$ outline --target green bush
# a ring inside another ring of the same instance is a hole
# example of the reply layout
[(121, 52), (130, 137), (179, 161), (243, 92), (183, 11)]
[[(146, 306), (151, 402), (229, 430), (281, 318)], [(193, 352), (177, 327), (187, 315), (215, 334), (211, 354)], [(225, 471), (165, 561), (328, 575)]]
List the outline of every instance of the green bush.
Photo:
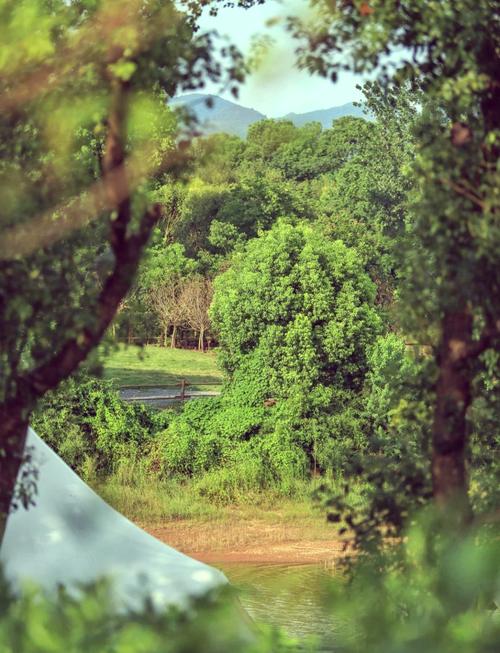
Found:
[(330, 586), (330, 608), (337, 621), (345, 626), (336, 632), (336, 649), (350, 653), (493, 653), (498, 650), (500, 639), (500, 548), (498, 544), (498, 530), (471, 528), (460, 533), (443, 523), (444, 514), (426, 510), (409, 524), (400, 542), (378, 553), (359, 558), (351, 570), (350, 582), (346, 584), (339, 579)]
[(190, 401), (165, 431), (158, 435), (155, 442), (156, 452), (160, 459), (159, 467), (165, 476), (190, 476), (199, 479), (194, 488), (204, 488), (201, 492), (217, 499), (231, 501), (250, 490), (281, 487), (287, 495), (294, 481), (305, 478), (307, 471), (307, 460), (303, 449), (273, 427), (272, 419), (267, 433), (265, 407), (240, 406), (233, 404), (230, 395), (215, 399)]
[(353, 450), (364, 446), (365, 436), (360, 399), (367, 367), (367, 352), (380, 326), (380, 320), (374, 307), (375, 287), (363, 270), (356, 253), (339, 241), (330, 242), (307, 225), (281, 222), (247, 244), (244, 252), (236, 257), (231, 267), (216, 280), (212, 316), (219, 338), (221, 363), (227, 374), (227, 381), (219, 399), (188, 404), (159, 437), (163, 472), (170, 475), (187, 474), (194, 477), (210, 474), (204, 482), (213, 493), (219, 481), (222, 495), (234, 494), (236, 487), (246, 487), (247, 480), (238, 485), (237, 478), (249, 478), (243, 470), (251, 470), (250, 476), (262, 487), (278, 487), (288, 495), (295, 483), (313, 473), (335, 469), (339, 474)]
[(470, 435), (471, 444), (469, 453), (471, 476), (471, 501), (474, 508), (479, 512), (494, 513), (500, 504), (500, 458), (498, 454), (500, 447), (500, 352), (488, 351), (482, 357), (480, 370), (475, 382), (474, 393), (475, 397), (469, 412)]
[(149, 602), (135, 612), (118, 611), (111, 598), (110, 586), (105, 582), (80, 589), (77, 595), (62, 588), (56, 594), (48, 596), (33, 588), (26, 590), (20, 595), (13, 594), (6, 583), (0, 579), (0, 651), (8, 653), (224, 653), (277, 653), (295, 650), (294, 642), (282, 632), (263, 626), (252, 633), (249, 628), (249, 620), (245, 619), (230, 590), (209, 595), (193, 602), (183, 609), (171, 608), (165, 611), (156, 611)]
[[(349, 524), (359, 547), (371, 547), (385, 537), (399, 537), (410, 515), (426, 504), (432, 496), (430, 466), (431, 391), (429, 381), (433, 375), (432, 361), (408, 348), (398, 334), (390, 333), (378, 338), (370, 350), (364, 392), (361, 398), (364, 406), (355, 417), (359, 420), (367, 436), (347, 462), (343, 469), (347, 490), (340, 493), (338, 487), (330, 488), (326, 484), (318, 494), (330, 512), (330, 519)], [(349, 490), (351, 483), (357, 484), (361, 481), (364, 487), (364, 502), (354, 501)]]
[(41, 401), (32, 419), (32, 426), (44, 440), (76, 471), (84, 476), (89, 474), (89, 468), (99, 474), (115, 472), (121, 462), (137, 458), (146, 458), (151, 446), (154, 434), (167, 425), (172, 415), (171, 411), (156, 412), (142, 404), (123, 402), (110, 383), (99, 379), (79, 375), (66, 381), (58, 390), (50, 393)]

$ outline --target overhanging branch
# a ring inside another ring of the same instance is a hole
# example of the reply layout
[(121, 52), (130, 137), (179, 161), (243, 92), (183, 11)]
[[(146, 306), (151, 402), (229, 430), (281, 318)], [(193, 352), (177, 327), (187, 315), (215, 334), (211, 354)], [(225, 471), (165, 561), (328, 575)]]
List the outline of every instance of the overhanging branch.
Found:
[(97, 300), (96, 305), (97, 322), (92, 329), (85, 328), (75, 337), (65, 342), (58, 352), (48, 361), (41, 365), (26, 376), (22, 381), (22, 386), (29, 388), (34, 397), (39, 397), (49, 390), (55, 387), (63, 380), (68, 377), (99, 343), (114, 317), (121, 302), (129, 290), (138, 267), (143, 249), (153, 228), (160, 216), (160, 207), (155, 205), (143, 215), (138, 231), (126, 239), (115, 254), (115, 264), (113, 270), (106, 280)]
[(108, 128), (103, 165), (103, 189), (109, 207), (113, 208), (115, 215), (110, 224), (108, 239), (115, 258), (113, 270), (105, 281), (95, 305), (96, 322), (93, 327), (85, 327), (75, 336), (67, 340), (51, 358), (21, 378), (18, 383), (17, 398), (28, 395), (29, 399), (33, 401), (55, 387), (63, 380), (68, 377), (99, 343), (116, 313), (121, 302), (130, 288), (137, 270), (143, 249), (155, 224), (159, 220), (161, 212), (159, 205), (154, 205), (143, 214), (137, 231), (129, 235), (128, 231), (132, 217), (131, 202), (132, 191), (125, 166), (125, 133), (129, 88), (127, 83), (117, 79), (112, 79), (112, 97), (108, 120)]

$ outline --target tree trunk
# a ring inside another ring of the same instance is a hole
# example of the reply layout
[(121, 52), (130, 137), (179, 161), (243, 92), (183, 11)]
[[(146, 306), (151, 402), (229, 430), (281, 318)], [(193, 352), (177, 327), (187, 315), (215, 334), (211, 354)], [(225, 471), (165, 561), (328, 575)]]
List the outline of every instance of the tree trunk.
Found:
[(170, 347), (172, 348), (176, 348), (176, 343), (177, 329), (177, 325), (174, 324), (173, 327), (171, 335), (171, 340)]
[[(108, 132), (103, 160), (103, 182), (109, 204), (116, 212), (116, 218), (111, 221), (108, 240), (115, 258), (113, 270), (105, 280), (92, 312), (95, 316), (95, 323), (92, 328), (84, 326), (78, 334), (68, 333), (68, 337), (49, 357), (35, 368), (16, 379), (17, 391), (15, 397), (0, 404), (0, 539), (3, 535), (18, 473), (22, 462), (29, 418), (37, 399), (66, 379), (99, 343), (110, 325), (131, 285), (139, 263), (141, 253), (161, 213), (159, 205), (154, 205), (143, 214), (138, 227), (132, 234), (128, 234), (128, 227), (131, 220), (130, 191), (124, 165), (126, 117), (126, 85), (116, 79), (112, 104), (108, 120)], [(132, 332), (130, 323), (128, 335), (131, 342)]]
[[(16, 379), (17, 391), (15, 398), (0, 405), (0, 539), (3, 535), (19, 469), (22, 463), (29, 417), (37, 398), (54, 388), (76, 370), (78, 366), (99, 343), (110, 325), (131, 285), (139, 263), (141, 253), (161, 213), (159, 205), (154, 205), (143, 214), (138, 227), (132, 234), (128, 234), (128, 227), (132, 217), (130, 194), (126, 170), (124, 166), (128, 85), (117, 79), (113, 81), (113, 98), (108, 120), (108, 131), (103, 159), (103, 181), (108, 203), (116, 212), (115, 220), (111, 220), (108, 240), (115, 258), (113, 270), (105, 280), (94, 308), (96, 323), (93, 327), (83, 326), (80, 332), (69, 336), (50, 357), (32, 370)], [(128, 329), (129, 344), (132, 339), (132, 331), (130, 323)]]
[(204, 350), (204, 330), (203, 326), (200, 330), (199, 334), (198, 349), (198, 350), (203, 352)]
[(467, 430), (466, 413), (471, 400), (471, 381), (467, 355), (472, 336), (472, 316), (466, 311), (447, 312), (443, 317), (441, 341), (438, 356), (439, 373), (436, 390), (436, 399), (433, 426), (432, 475), (434, 499), (440, 507), (448, 507), (452, 504), (456, 505), (463, 517), (468, 520), (471, 511), (467, 495), (468, 485), (465, 458), (467, 439)]
[(1, 458), (0, 489), (0, 546), (3, 539), (11, 502), (19, 470), (22, 464), (28, 425), (27, 411), (18, 405), (14, 406), (7, 403), (0, 407), (0, 454)]
[(163, 331), (162, 346), (166, 348), (167, 347), (168, 335), (168, 325), (164, 327)]

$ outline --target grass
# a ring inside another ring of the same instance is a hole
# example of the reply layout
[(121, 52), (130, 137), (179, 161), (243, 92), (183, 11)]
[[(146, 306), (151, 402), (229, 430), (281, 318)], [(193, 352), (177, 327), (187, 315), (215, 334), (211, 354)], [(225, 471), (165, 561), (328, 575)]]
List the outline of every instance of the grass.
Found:
[[(222, 379), (222, 374), (216, 363), (216, 357), (214, 352), (200, 352), (189, 350), (164, 348), (154, 345), (147, 345), (143, 347), (120, 345), (118, 349), (108, 354), (104, 359), (104, 378), (112, 381), (117, 388), (126, 385), (155, 385), (178, 384), (183, 378), (195, 387), (197, 383), (210, 384), (218, 384)], [(210, 386), (201, 386), (205, 389), (211, 389)]]
[(149, 479), (141, 480), (131, 483), (124, 482), (116, 477), (112, 477), (104, 482), (93, 483), (95, 489), (100, 495), (104, 499), (117, 510), (133, 521), (143, 523), (156, 523), (175, 520), (203, 520), (220, 518), (224, 512), (221, 508), (192, 494), (185, 484), (175, 481), (157, 481)]
[(311, 487), (304, 487), (304, 496), (289, 498), (268, 491), (252, 492), (247, 501), (226, 505), (217, 503), (199, 494), (193, 481), (162, 481), (152, 478), (143, 477), (137, 472), (132, 479), (127, 480), (115, 474), (104, 482), (93, 482), (93, 487), (107, 502), (129, 519), (139, 524), (158, 538), (187, 553), (209, 553), (215, 551), (244, 550), (281, 545), (290, 540), (311, 544), (335, 538), (335, 530), (326, 521), (324, 511), (314, 508), (310, 496)]
[(313, 488), (304, 483), (304, 493), (294, 498), (285, 497), (270, 491), (252, 491), (245, 500), (241, 500), (236, 504), (226, 504), (200, 494), (196, 481), (167, 480), (163, 481), (147, 475), (143, 476), (140, 471), (125, 479), (119, 473), (102, 481), (93, 481), (94, 489), (112, 506), (131, 520), (143, 523), (158, 523), (175, 520), (224, 520), (237, 514), (243, 519), (256, 518), (273, 521), (276, 511), (286, 516), (287, 520), (303, 519), (311, 514), (312, 506), (309, 496)]
[(250, 489), (231, 502), (220, 502), (204, 495), (200, 483), (193, 479), (178, 480), (174, 479), (163, 480), (145, 471), (141, 465), (129, 462), (105, 480), (87, 479), (96, 491), (113, 507), (160, 539), (186, 553), (195, 555), (209, 561), (224, 552), (229, 555), (242, 555), (257, 560), (303, 562), (324, 562), (337, 555), (342, 546), (338, 533), (338, 525), (327, 524), (325, 509), (314, 505), (311, 496), (319, 481), (315, 480), (298, 482), (292, 498), (272, 490)]
[[(343, 491), (344, 482), (341, 477), (334, 479), (331, 475), (309, 479), (295, 480), (291, 486), (288, 482), (285, 489), (279, 486), (262, 488), (258, 484), (246, 481), (241, 474), (236, 478), (231, 477), (233, 488), (227, 488), (225, 476), (207, 473), (196, 478), (184, 477), (163, 478), (143, 465), (144, 461), (129, 459), (122, 462), (113, 474), (103, 477), (96, 475), (93, 465), (83, 471), (83, 477), (108, 503), (131, 520), (143, 523), (157, 523), (175, 520), (223, 520), (230, 515), (238, 514), (242, 519), (274, 520), (277, 514), (288, 521), (308, 521), (312, 516), (314, 522), (319, 513), (323, 521), (326, 515), (324, 507), (319, 507), (313, 499), (316, 490), (326, 484), (336, 493)], [(350, 500), (360, 506), (364, 503), (365, 485), (359, 482), (350, 488)]]

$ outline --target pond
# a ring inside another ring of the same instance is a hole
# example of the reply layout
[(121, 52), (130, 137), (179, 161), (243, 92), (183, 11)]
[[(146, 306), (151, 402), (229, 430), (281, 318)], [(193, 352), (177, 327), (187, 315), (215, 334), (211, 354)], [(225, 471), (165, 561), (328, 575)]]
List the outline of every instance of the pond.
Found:
[(284, 628), (290, 635), (298, 637), (313, 636), (319, 637), (325, 643), (333, 643), (335, 633), (341, 625), (325, 604), (328, 596), (328, 583), (334, 571), (323, 565), (301, 564), (257, 564), (225, 563), (214, 565), (224, 572), (238, 592), (241, 604), (256, 623), (263, 623)]

